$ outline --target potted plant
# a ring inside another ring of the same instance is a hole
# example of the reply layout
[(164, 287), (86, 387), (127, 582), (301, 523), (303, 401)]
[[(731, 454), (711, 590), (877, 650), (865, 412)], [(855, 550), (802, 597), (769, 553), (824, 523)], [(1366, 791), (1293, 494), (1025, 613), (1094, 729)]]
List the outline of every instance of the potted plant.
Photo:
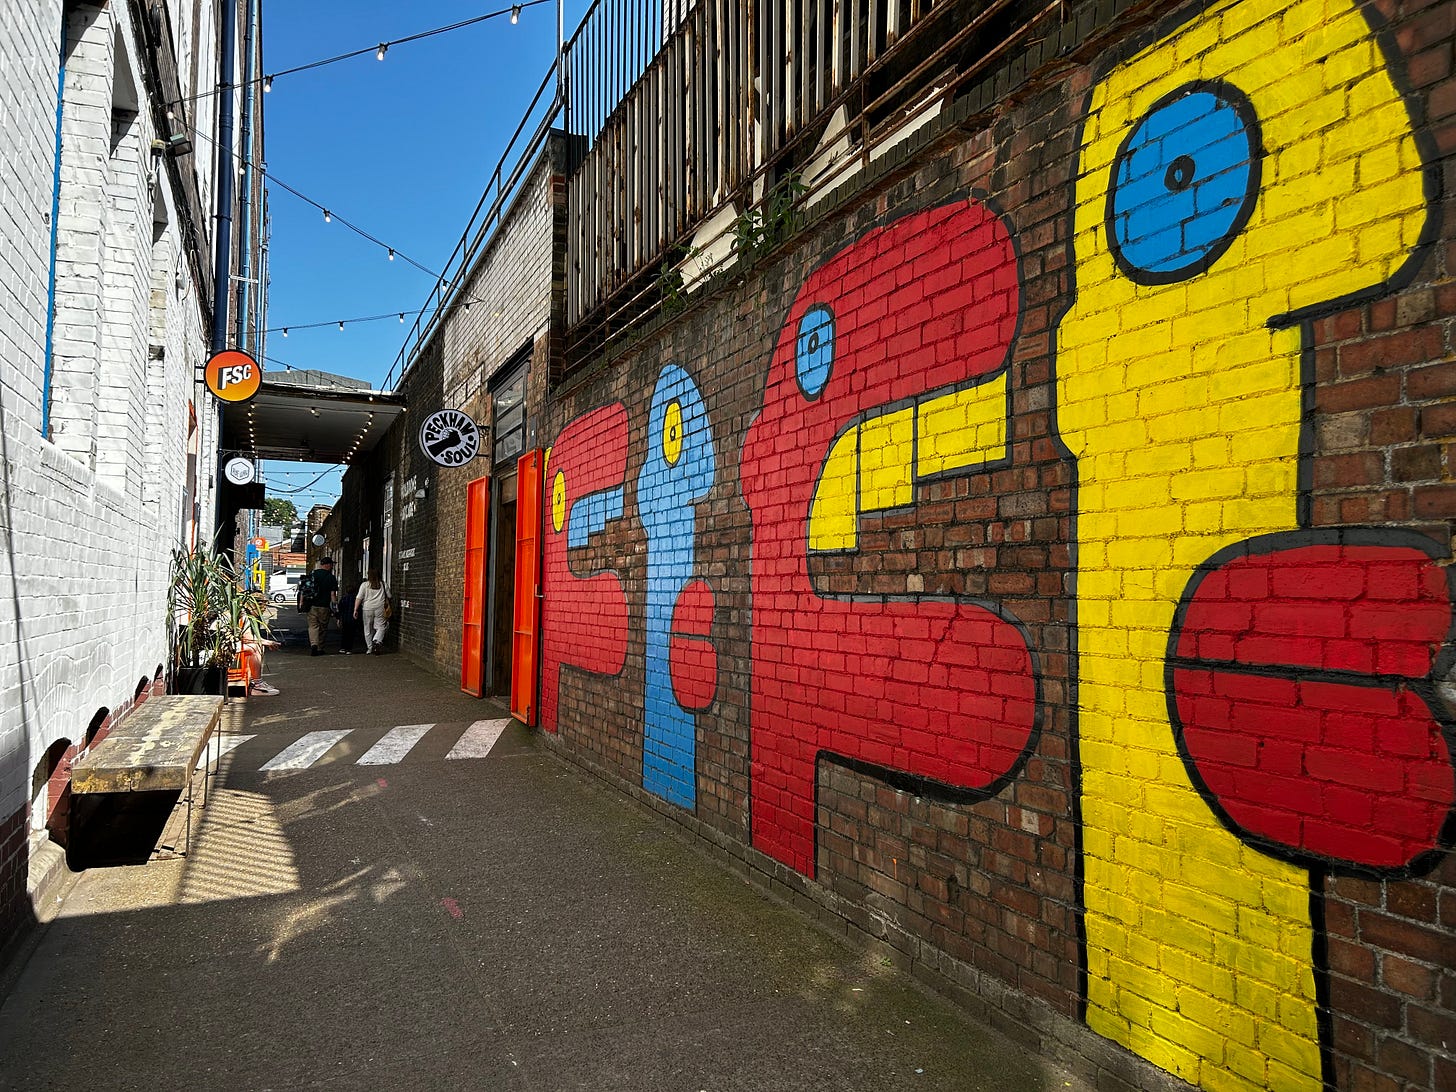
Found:
[(168, 598), (170, 664), (173, 693), (224, 693), (227, 672), (237, 660), (244, 641), (262, 642), (268, 635), (266, 597), (246, 589), (232, 561), (226, 555), (211, 555), (196, 549), (186, 552), (179, 550), (173, 552)]

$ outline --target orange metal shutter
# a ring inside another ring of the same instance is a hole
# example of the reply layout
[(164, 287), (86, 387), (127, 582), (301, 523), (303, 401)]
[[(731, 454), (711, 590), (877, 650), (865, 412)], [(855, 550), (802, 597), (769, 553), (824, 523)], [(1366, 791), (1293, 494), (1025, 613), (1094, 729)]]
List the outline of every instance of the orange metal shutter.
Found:
[(468, 483), (465, 529), (464, 603), (462, 637), (461, 690), (477, 697), (483, 696), (485, 630), (484, 626), (487, 591), (488, 556), (489, 480), (483, 476)]
[(535, 725), (537, 716), (541, 572), (541, 530), (543, 491), (544, 454), (540, 449), (524, 453), (518, 462), (518, 481), (511, 701), (512, 716), (529, 726)]

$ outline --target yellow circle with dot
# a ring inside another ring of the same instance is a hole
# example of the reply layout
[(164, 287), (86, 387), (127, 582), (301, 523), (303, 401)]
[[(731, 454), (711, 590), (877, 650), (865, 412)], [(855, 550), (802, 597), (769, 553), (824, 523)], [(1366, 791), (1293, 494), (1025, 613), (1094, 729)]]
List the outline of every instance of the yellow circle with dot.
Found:
[(563, 472), (558, 472), (554, 479), (552, 489), (552, 519), (554, 528), (557, 533), (561, 532), (565, 524), (567, 503), (566, 492), (566, 485)]
[(674, 400), (666, 407), (662, 443), (664, 458), (669, 465), (676, 465), (682, 455), (683, 441), (683, 417), (681, 403)]

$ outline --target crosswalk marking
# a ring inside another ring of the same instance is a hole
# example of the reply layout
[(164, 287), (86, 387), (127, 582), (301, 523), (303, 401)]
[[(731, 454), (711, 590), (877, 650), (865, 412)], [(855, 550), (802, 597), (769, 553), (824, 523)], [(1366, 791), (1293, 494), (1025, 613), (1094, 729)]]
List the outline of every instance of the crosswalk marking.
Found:
[(216, 760), (220, 759), (241, 745), (255, 738), (255, 735), (220, 735)]
[(409, 752), (435, 725), (431, 723), (394, 727), (361, 757), (357, 760), (359, 765), (384, 765), (396, 763), (405, 757)]
[(509, 723), (506, 719), (476, 721), (468, 727), (446, 757), (448, 759), (484, 758), (489, 754)]
[(344, 737), (350, 734), (350, 729), (311, 732), (307, 734), (290, 746), (285, 749), (259, 769), (264, 772), (273, 770), (294, 769), (305, 769), (311, 766)]

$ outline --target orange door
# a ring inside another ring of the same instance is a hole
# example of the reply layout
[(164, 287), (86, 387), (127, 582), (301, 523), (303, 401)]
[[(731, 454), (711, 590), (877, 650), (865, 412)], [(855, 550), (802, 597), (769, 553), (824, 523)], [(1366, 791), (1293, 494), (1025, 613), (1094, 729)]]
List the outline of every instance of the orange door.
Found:
[(461, 689), (476, 697), (483, 697), (485, 625), (484, 627), (488, 571), (487, 565), (488, 553), (489, 479), (482, 477), (468, 483), (465, 538), (464, 605), (462, 637)]
[(511, 701), (512, 716), (529, 726), (536, 723), (537, 713), (541, 554), (541, 531), (543, 488), (544, 454), (540, 449), (524, 453), (518, 462), (518, 481)]

